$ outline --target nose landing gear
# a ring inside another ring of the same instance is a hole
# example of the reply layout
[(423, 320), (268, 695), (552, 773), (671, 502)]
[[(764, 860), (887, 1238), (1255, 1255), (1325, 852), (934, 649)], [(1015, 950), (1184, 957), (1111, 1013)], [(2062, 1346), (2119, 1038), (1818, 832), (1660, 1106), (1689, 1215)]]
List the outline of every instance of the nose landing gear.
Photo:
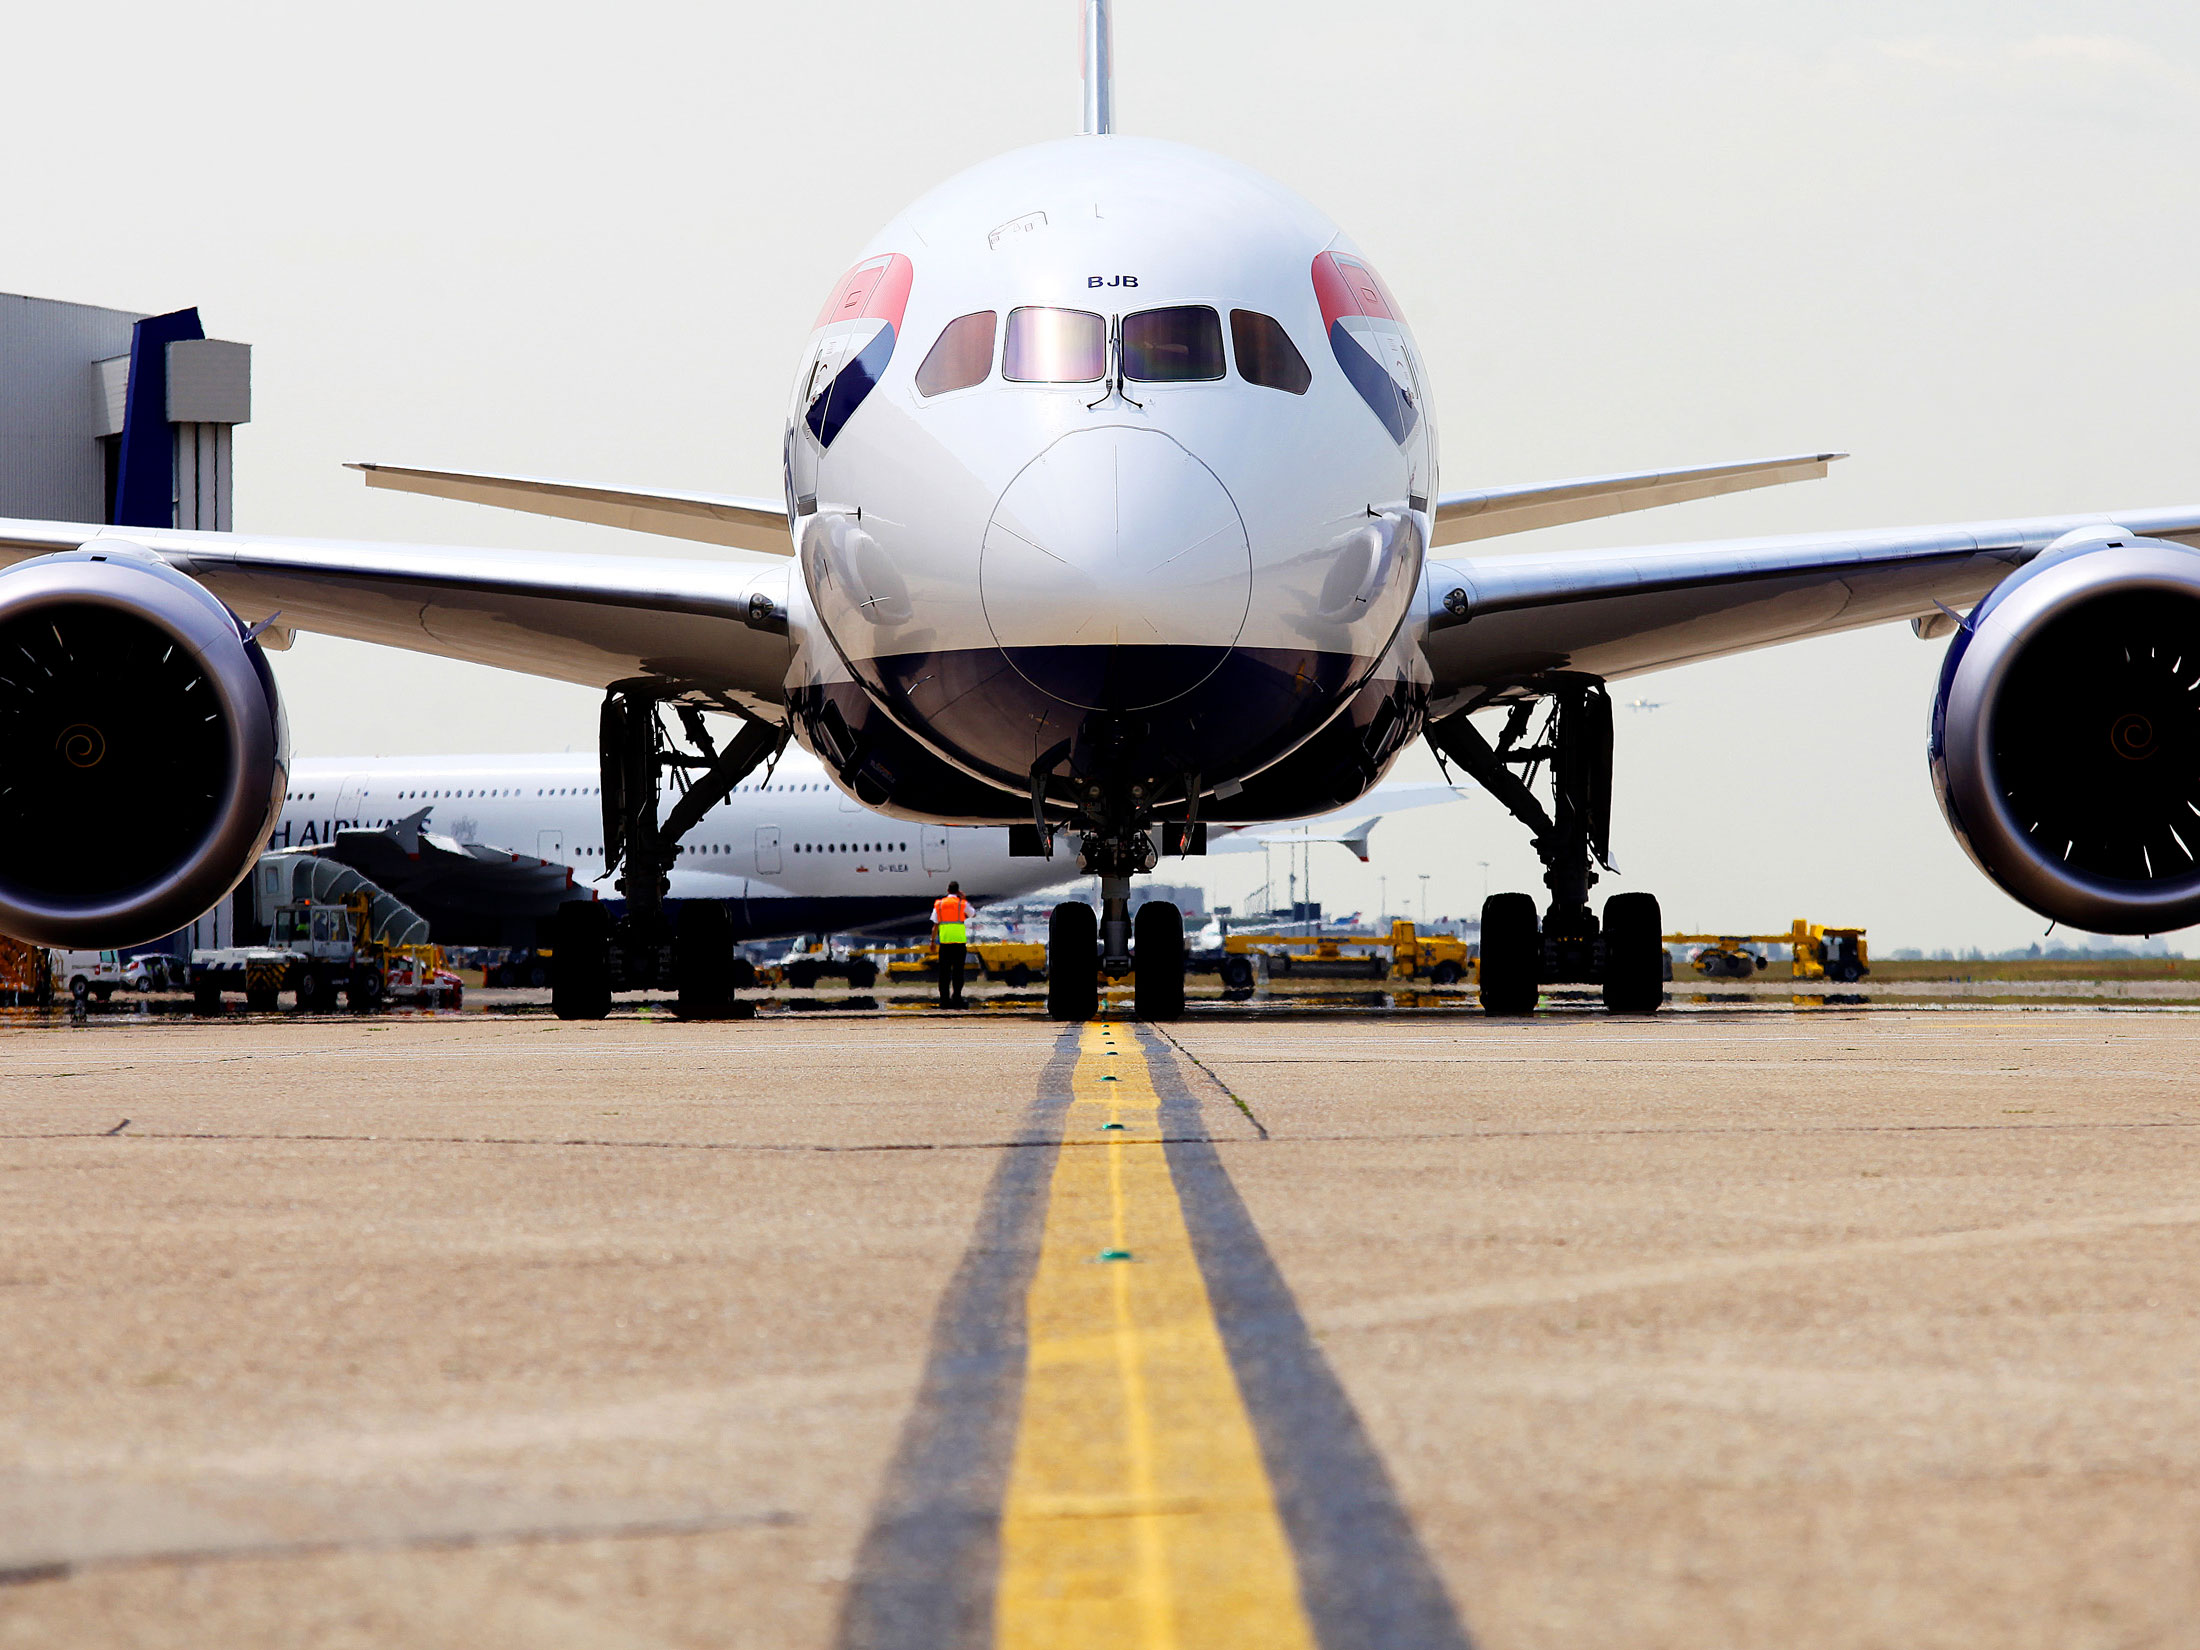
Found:
[(1049, 940), (1049, 1013), (1057, 1020), (1087, 1020), (1097, 1013), (1100, 978), (1132, 976), (1135, 1014), (1146, 1020), (1179, 1019), (1184, 1012), (1186, 959), (1181, 912), (1172, 902), (1148, 901), (1132, 915), (1131, 875), (1152, 870), (1159, 860), (1152, 831), (1144, 826), (1117, 825), (1085, 831), (1079, 856), (1080, 868), (1100, 877), (1101, 908), (1097, 914), (1082, 902), (1061, 905), (1051, 914)]
[[(1610, 700), (1601, 679), (1566, 675), (1541, 684), (1551, 708), (1539, 743), (1522, 745), (1537, 701), (1516, 701), (1494, 748), (1462, 712), (1430, 726), (1427, 735), (1439, 754), (1463, 768), (1531, 829), (1551, 900), (1539, 926), (1533, 902), (1527, 894), (1496, 894), (1485, 901), (1482, 916), (1481, 1001), (1491, 1015), (1525, 1015), (1534, 1010), (1542, 984), (1599, 983), (1606, 1007), (1614, 1012), (1653, 1013), (1663, 1002), (1662, 919), (1654, 895), (1625, 893), (1607, 900), (1601, 922), (1588, 901), (1600, 865), (1608, 872), (1613, 733)], [(1549, 762), (1553, 807), (1547, 811), (1529, 786), (1539, 766)]]

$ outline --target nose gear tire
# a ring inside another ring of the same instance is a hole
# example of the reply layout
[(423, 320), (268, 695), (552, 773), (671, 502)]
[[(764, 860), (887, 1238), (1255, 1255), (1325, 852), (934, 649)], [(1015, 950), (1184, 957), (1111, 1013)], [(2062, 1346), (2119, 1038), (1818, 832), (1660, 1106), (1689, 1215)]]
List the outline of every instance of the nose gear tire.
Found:
[(1051, 1019), (1064, 1021), (1091, 1020), (1098, 1012), (1098, 918), (1091, 907), (1079, 901), (1055, 906), (1050, 919), (1048, 950), (1048, 1008)]
[(1185, 952), (1182, 915), (1176, 904), (1151, 900), (1139, 908), (1134, 917), (1134, 1006), (1138, 1017), (1145, 1020), (1174, 1020), (1182, 1017), (1185, 1001)]

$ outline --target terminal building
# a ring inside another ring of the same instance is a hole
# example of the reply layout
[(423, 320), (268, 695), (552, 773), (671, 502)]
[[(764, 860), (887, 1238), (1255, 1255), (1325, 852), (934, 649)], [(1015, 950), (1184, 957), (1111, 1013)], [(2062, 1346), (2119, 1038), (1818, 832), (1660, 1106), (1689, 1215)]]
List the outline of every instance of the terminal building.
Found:
[[(195, 307), (154, 315), (0, 293), (0, 517), (110, 525), (228, 530), (234, 528), (232, 431), (251, 417), (250, 345), (207, 338)], [(132, 949), (177, 951), (231, 943), (231, 904), (226, 900), (191, 928), (158, 945)]]

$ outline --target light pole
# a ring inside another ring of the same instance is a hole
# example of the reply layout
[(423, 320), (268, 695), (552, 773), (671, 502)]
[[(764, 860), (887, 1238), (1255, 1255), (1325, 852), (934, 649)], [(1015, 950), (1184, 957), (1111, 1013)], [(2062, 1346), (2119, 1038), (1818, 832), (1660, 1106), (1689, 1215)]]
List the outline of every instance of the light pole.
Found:
[(1478, 861), (1483, 873), (1483, 896), (1486, 903), (1489, 896), (1488, 874), (1490, 862), (1486, 861)]
[(1386, 923), (1388, 919), (1387, 904), (1387, 876), (1379, 876), (1379, 910), (1378, 925)]
[(1425, 931), (1428, 919), (1427, 906), (1427, 886), (1429, 879), (1429, 874), (1424, 873), (1419, 875), (1419, 880), (1421, 885), (1420, 916), (1420, 927)]

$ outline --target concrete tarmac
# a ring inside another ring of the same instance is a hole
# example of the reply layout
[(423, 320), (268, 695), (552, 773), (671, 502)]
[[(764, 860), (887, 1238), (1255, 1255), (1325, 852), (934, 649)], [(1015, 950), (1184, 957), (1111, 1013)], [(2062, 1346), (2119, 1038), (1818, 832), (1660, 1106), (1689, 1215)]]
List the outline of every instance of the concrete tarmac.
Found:
[[(594, 1026), (480, 1013), (404, 1020), (0, 1021), (0, 1646), (867, 1646), (1023, 1642), (1015, 1600), (1075, 1614), (1102, 1547), (1071, 1550), (1048, 1519), (1130, 1518), (1154, 1538), (1119, 1600), (1141, 1624), (1113, 1641), (1231, 1642), (1230, 1628), (1176, 1633), (1168, 1532), (1213, 1514), (1255, 1533), (1307, 1643), (1481, 1647), (2177, 1645), (2200, 1643), (2200, 1020), (2165, 1013), (1819, 1011), (1547, 1016), (1531, 1022), (1336, 1014), (1201, 1015), (1107, 1039), (1027, 1014), (800, 1016), (689, 1025), (626, 1015)], [(1165, 1490), (1200, 1432), (1254, 1441), (1166, 1493), (1119, 1507), (1054, 1491), (1113, 1447), (1106, 1347), (1165, 1346), (1187, 1374), (1133, 1404), (1131, 1467)], [(1168, 1413), (1171, 1389), (1207, 1393), (1190, 1419)]]

